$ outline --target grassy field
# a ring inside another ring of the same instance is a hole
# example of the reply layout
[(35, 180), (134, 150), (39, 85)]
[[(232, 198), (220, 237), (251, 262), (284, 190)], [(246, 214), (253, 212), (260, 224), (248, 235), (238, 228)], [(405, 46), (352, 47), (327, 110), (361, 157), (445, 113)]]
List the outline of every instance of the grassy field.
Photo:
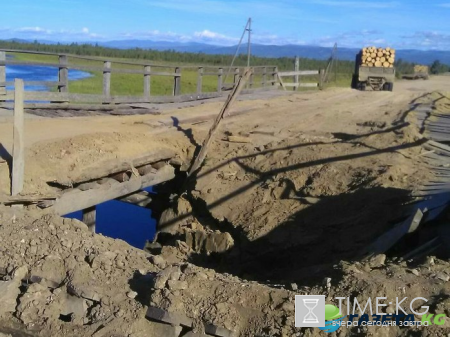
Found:
[[(143, 75), (137, 74), (133, 74), (111, 73), (111, 95), (127, 95), (138, 96), (143, 95), (144, 87), (144, 82)], [(94, 72), (90, 72), (91, 77), (79, 80), (69, 82), (69, 92), (73, 93), (96, 94), (102, 94), (103, 78), (102, 72)], [(181, 73), (181, 94), (195, 93), (197, 88), (197, 65), (184, 64)], [(151, 76), (151, 96), (171, 95), (173, 90), (174, 78), (167, 76)], [(17, 53), (13, 55), (16, 60), (27, 61), (33, 61), (45, 63), (58, 63), (58, 58), (53, 56)], [(203, 78), (203, 92), (213, 92), (217, 91), (218, 76), (206, 75)], [(87, 60), (69, 57), (69, 63), (73, 65), (103, 68), (103, 61)], [(135, 60), (127, 59), (120, 59), (108, 58), (112, 63), (112, 69), (124, 69), (143, 70), (142, 66), (136, 65), (127, 65), (113, 62), (132, 62)], [(336, 82), (332, 74), (330, 82), (325, 86), (349, 86), (351, 81), (351, 74), (338, 74)], [(175, 64), (165, 63), (158, 62), (158, 67), (153, 67), (152, 71), (173, 73), (175, 68)], [(262, 75), (254, 75), (253, 80), (253, 88), (261, 87)], [(217, 68), (209, 67), (204, 67), (204, 73), (217, 72)], [(300, 78), (305, 82), (317, 82), (317, 76), (309, 78)], [(227, 83), (232, 83), (233, 79), (233, 74), (228, 75)], [(228, 68), (224, 65), (224, 80)], [(292, 82), (292, 79), (286, 78), (287, 83)], [(271, 79), (269, 74), (266, 79)]]

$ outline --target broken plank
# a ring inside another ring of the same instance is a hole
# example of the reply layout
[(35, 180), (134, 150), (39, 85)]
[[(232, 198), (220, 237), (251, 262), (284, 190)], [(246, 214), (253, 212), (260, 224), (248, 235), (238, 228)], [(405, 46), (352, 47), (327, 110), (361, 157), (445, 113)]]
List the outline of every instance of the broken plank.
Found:
[(423, 212), (418, 208), (414, 213), (409, 216), (405, 221), (391, 229), (386, 232), (382, 235), (373, 243), (367, 248), (363, 255), (371, 256), (383, 253), (390, 249), (393, 246), (404, 236), (409, 233), (414, 232), (418, 227), (423, 217)]
[(159, 184), (175, 178), (174, 169), (171, 165), (167, 165), (159, 169), (157, 173), (153, 173), (140, 177), (134, 177), (128, 181), (116, 184), (105, 183), (98, 188), (85, 191), (74, 189), (61, 195), (55, 202), (54, 207), (55, 212), (59, 215), (63, 215), (85, 209), (95, 205), (127, 195), (145, 188)]
[(148, 206), (151, 202), (152, 200), (151, 195), (149, 192), (145, 191), (141, 191), (134, 193), (118, 198), (117, 200), (126, 203), (132, 204), (140, 207), (144, 207)]
[(247, 137), (237, 136), (227, 136), (225, 140), (229, 142), (238, 143), (250, 143), (252, 142), (251, 138)]
[[(114, 160), (103, 161), (94, 167), (87, 167), (80, 175), (69, 178), (72, 185), (84, 182), (98, 179), (126, 171), (149, 164), (165, 160), (169, 160), (177, 155), (173, 150), (167, 149), (160, 149), (160, 150), (152, 152), (140, 157), (120, 161)], [(55, 181), (59, 184), (67, 186), (67, 181)]]

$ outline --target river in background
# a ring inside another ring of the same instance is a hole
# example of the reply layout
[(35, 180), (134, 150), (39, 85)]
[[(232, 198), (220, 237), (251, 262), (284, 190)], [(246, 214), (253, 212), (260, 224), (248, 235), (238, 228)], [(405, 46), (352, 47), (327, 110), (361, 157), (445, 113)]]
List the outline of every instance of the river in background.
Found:
[[(141, 249), (144, 247), (146, 240), (151, 240), (155, 234), (156, 224), (155, 220), (151, 218), (151, 210), (117, 201), (109, 201), (97, 206), (97, 213), (96, 232), (103, 235), (117, 239), (121, 239), (133, 246)], [(58, 81), (58, 67), (15, 65), (6, 67), (6, 81), (12, 81), (16, 78), (20, 78), (25, 81)], [(78, 80), (91, 77), (89, 73), (77, 70), (69, 70), (69, 81)], [(46, 86), (25, 86), (26, 91), (48, 91), (51, 89)], [(64, 216), (70, 218), (82, 219), (82, 211)], [(9, 91), (14, 88), (8, 87)], [(146, 189), (151, 192), (151, 188)]]
[[(6, 81), (14, 81), (15, 78), (19, 78), (25, 81), (58, 81), (58, 68), (54, 67), (42, 66), (16, 65), (11, 66), (7, 65), (6, 68)], [(69, 70), (69, 80), (79, 80), (93, 76), (91, 74), (83, 71), (75, 70)], [(50, 89), (46, 86), (26, 86), (25, 89), (29, 91), (47, 91)], [(7, 89), (12, 89), (12, 86)]]

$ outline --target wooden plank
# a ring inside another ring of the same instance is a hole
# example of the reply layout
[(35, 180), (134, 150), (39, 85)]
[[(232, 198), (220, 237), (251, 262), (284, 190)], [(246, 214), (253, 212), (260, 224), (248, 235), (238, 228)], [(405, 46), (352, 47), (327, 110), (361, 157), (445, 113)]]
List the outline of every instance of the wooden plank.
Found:
[(104, 62), (103, 79), (103, 94), (104, 98), (109, 99), (111, 95), (110, 93), (111, 85), (111, 62), (107, 61)]
[(141, 207), (147, 207), (152, 201), (151, 195), (149, 192), (145, 191), (139, 191), (119, 198), (117, 200), (122, 202), (127, 203)]
[(317, 87), (320, 85), (317, 83), (299, 83), (299, 87)]
[(370, 245), (364, 253), (366, 254), (375, 255), (380, 254), (385, 252), (395, 245), (399, 240), (407, 234), (415, 231), (418, 227), (423, 217), (423, 213), (419, 208), (402, 223), (396, 226), (389, 230), (378, 238), (375, 242)]
[(213, 139), (220, 122), (223, 118), (224, 114), (231, 108), (235, 100), (244, 87), (246, 82), (251, 74), (251, 70), (247, 69), (244, 74), (239, 80), (228, 97), (221, 110), (217, 116), (207, 136), (202, 145), (201, 149), (190, 170), (188, 176), (189, 177), (195, 172), (199, 169), (207, 155), (209, 145), (210, 145)]
[(203, 67), (199, 67), (198, 69), (197, 82), (197, 94), (198, 94), (202, 93), (203, 83), (203, 77), (204, 69)]
[(279, 75), (283, 77), (288, 76), (302, 76), (313, 75), (317, 75), (319, 74), (319, 70), (307, 70), (305, 71), (295, 71), (279, 72)]
[[(181, 93), (181, 77), (179, 76), (175, 76), (174, 79), (173, 96), (179, 96)], [(181, 72), (181, 69), (178, 67), (175, 68), (175, 73), (178, 74), (182, 73)]]
[(223, 83), (222, 85), (223, 73), (223, 69), (221, 68), (219, 68), (218, 75), (217, 92), (221, 93), (222, 91), (222, 87)]
[[(26, 86), (61, 86), (65, 83), (57, 81), (56, 81), (25, 81), (24, 84)], [(0, 82), (0, 87), (3, 86), (12, 86), (14, 85), (14, 81), (8, 81), (6, 82)]]
[(83, 182), (98, 179), (129, 170), (150, 164), (171, 159), (177, 155), (173, 150), (163, 148), (159, 150), (151, 152), (142, 156), (120, 161), (116, 159), (104, 161), (93, 167), (86, 168), (82, 173), (77, 176), (69, 178), (69, 181), (61, 181), (57, 180), (56, 182), (62, 185), (69, 186)]
[[(0, 65), (0, 95), (5, 95), (6, 93), (6, 66), (4, 65)], [(0, 62), (4, 62), (6, 59), (6, 54), (4, 51), (0, 51)]]
[(144, 73), (145, 71), (144, 78), (144, 97), (148, 99), (150, 98), (151, 92), (151, 66), (144, 66)]
[(65, 55), (60, 55), (59, 58), (60, 65), (58, 69), (58, 82), (60, 83), (58, 86), (58, 91), (61, 92), (68, 92), (69, 90), (69, 77), (67, 65), (68, 63), (67, 56)]
[[(295, 59), (294, 72), (298, 73), (299, 71), (299, 59), (298, 55)], [(296, 83), (299, 83), (299, 75), (297, 74), (295, 75), (294, 76), (294, 81), (292, 82)], [(295, 85), (294, 90), (297, 90), (298, 88), (298, 86), (296, 86)]]
[(282, 87), (284, 91), (286, 91), (286, 87), (283, 81), (281, 76), (280, 76), (278, 72), (277, 75), (279, 82)]
[(92, 189), (84, 191), (74, 189), (65, 193), (55, 201), (54, 208), (57, 215), (64, 215), (81, 210), (86, 209), (92, 206), (127, 195), (145, 188), (159, 184), (170, 180), (175, 177), (174, 168), (169, 165), (165, 165), (155, 173), (151, 173), (141, 177), (134, 177), (128, 181), (117, 184), (109, 184), (107, 183), (96, 189)]
[(95, 205), (86, 209), (83, 209), (82, 218), (82, 222), (86, 224), (87, 225), (89, 230), (94, 233), (96, 232), (96, 207)]
[(15, 79), (14, 116), (13, 145), (13, 162), (12, 175), (12, 191), (11, 195), (15, 196), (22, 192), (24, 181), (24, 105), (24, 83), (22, 79)]

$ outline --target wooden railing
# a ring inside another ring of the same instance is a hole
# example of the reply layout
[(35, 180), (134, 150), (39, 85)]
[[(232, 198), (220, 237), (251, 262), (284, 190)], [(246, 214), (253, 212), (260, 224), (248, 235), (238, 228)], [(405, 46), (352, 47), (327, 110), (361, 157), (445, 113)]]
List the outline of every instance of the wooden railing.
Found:
[[(25, 101), (42, 101), (80, 103), (98, 103), (102, 104), (109, 103), (115, 104), (126, 103), (163, 103), (187, 101), (221, 96), (223, 91), (231, 88), (233, 84), (244, 71), (245, 67), (236, 67), (231, 70), (230, 83), (224, 83), (224, 77), (229, 70), (225, 67), (217, 66), (173, 66), (125, 61), (65, 54), (57, 54), (31, 51), (15, 50), (0, 50), (0, 102), (9, 100), (13, 100), (14, 91), (6, 90), (6, 86), (12, 86), (13, 82), (6, 82), (6, 66), (17, 65), (40, 66), (54, 67), (58, 75), (58, 81), (26, 81), (25, 86), (31, 85), (38, 86), (48, 86), (56, 88), (56, 92), (38, 91), (25, 91)], [(69, 70), (79, 70), (89, 72), (101, 72), (103, 76), (102, 94), (83, 94), (71, 92), (69, 82)], [(117, 95), (111, 95), (111, 77), (113, 73), (124, 74), (137, 74), (143, 76), (143, 91), (141, 96)], [(246, 89), (261, 89), (276, 88), (278, 68), (273, 66), (258, 66), (252, 68), (252, 75)], [(168, 77), (173, 79), (173, 88), (171, 95), (161, 96), (152, 95), (151, 85), (153, 77)], [(21, 61), (6, 57), (8, 53), (21, 53), (51, 56), (57, 58), (58, 62)], [(196, 91), (192, 93), (182, 94), (182, 77), (185, 70), (197, 71)], [(203, 92), (203, 84), (205, 75), (217, 77), (217, 89), (213, 92)], [(104, 66), (97, 66), (78, 64), (82, 61), (102, 62)], [(261, 82), (253, 81), (257, 77), (261, 77)], [(173, 69), (173, 71), (162, 71), (165, 69)], [(78, 59), (78, 63), (70, 61)]]
[[(293, 87), (294, 90), (296, 90), (300, 87), (318, 88), (322, 88), (323, 84), (323, 78), (324, 70), (305, 70), (303, 71), (293, 71), (279, 72), (278, 74), (280, 83), (283, 88), (286, 89), (286, 87)], [(304, 82), (300, 81), (300, 76), (314, 76), (318, 76), (317, 82)], [(287, 83), (283, 81), (282, 77), (294, 77), (294, 83)]]

